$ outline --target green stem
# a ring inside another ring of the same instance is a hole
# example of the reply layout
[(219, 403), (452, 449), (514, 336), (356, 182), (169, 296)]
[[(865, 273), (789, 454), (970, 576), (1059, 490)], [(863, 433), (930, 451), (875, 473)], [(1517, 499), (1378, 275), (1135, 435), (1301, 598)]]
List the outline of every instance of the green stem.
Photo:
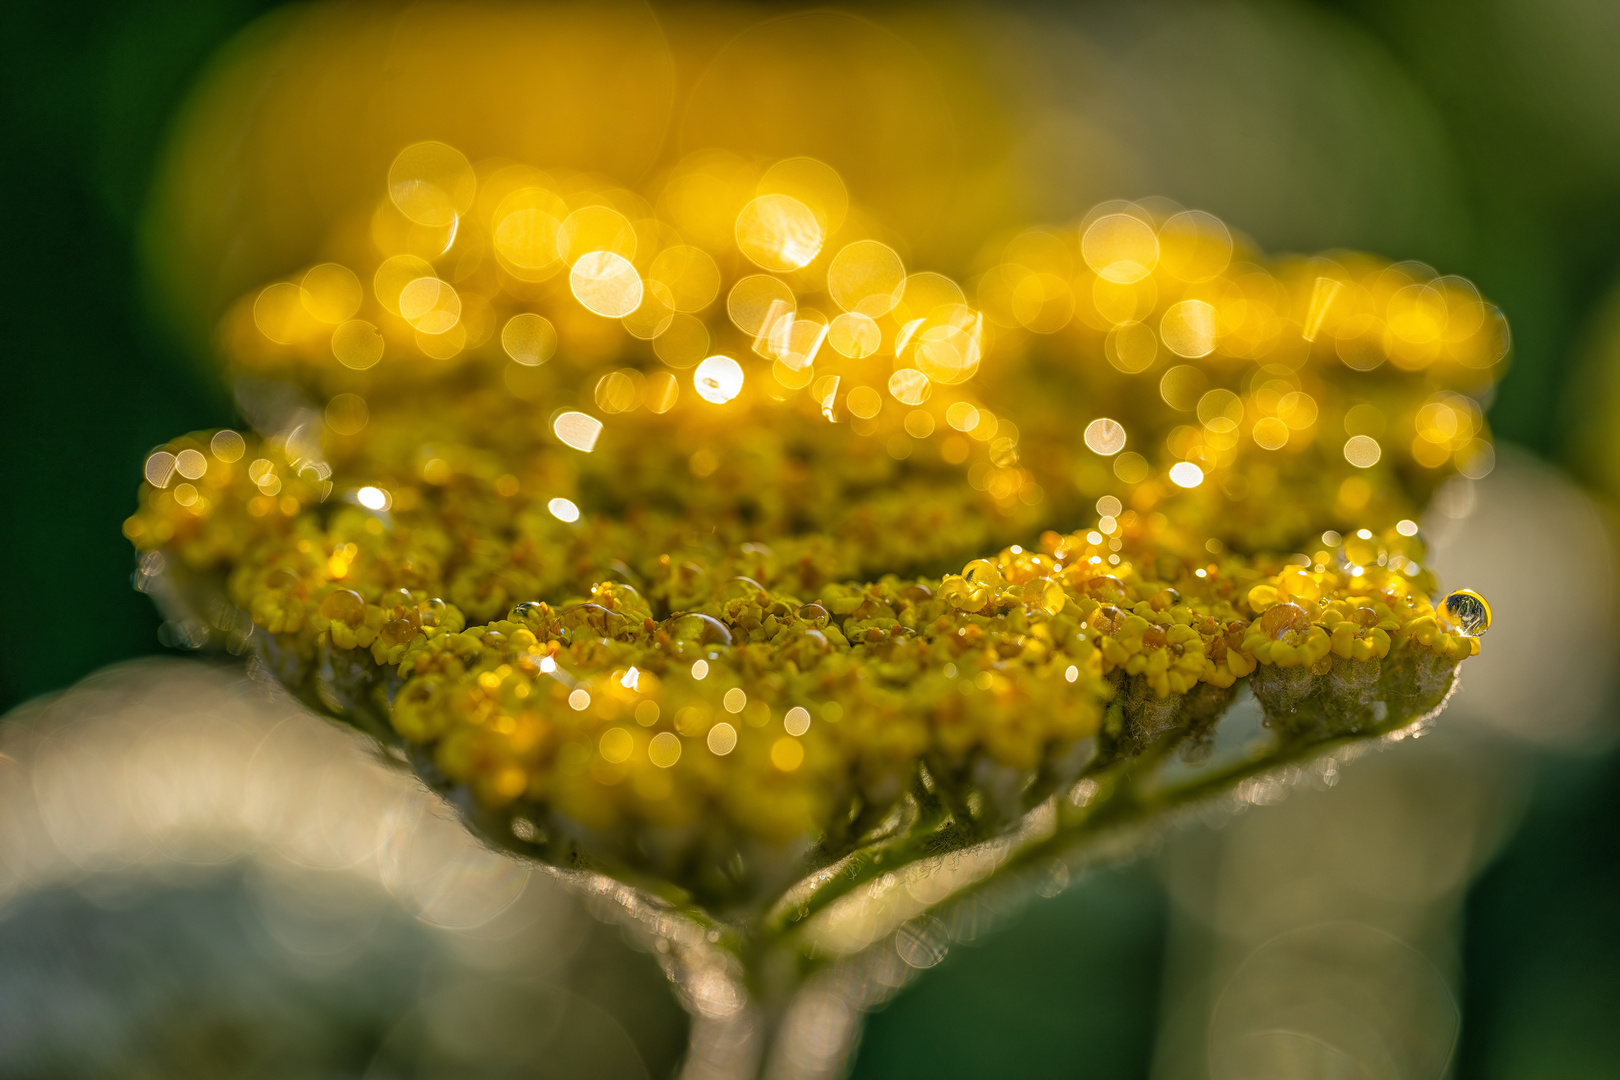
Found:
[[(1353, 749), (1366, 748), (1422, 724), (1422, 719), (1361, 733), (1308, 742), (1278, 742), (1264, 754), (1236, 761), (1174, 787), (1154, 783), (1158, 770), (1175, 748), (1174, 740), (1164, 740), (1137, 757), (1110, 764), (1084, 779), (1097, 785), (1097, 794), (1079, 808), (1054, 796), (1056, 819), (1051, 834), (1010, 850), (994, 871), (912, 914), (938, 909), (994, 888), (1008, 890), (1010, 881), (1055, 860), (1076, 866), (1136, 850), (1190, 810), (1229, 797), (1242, 783)], [(792, 910), (772, 912), (783, 920), (762, 925), (754, 949), (787, 949), (799, 955), (801, 977), (807, 977), (846, 957), (816, 954), (811, 939), (815, 917), (895, 867), (918, 857), (945, 854), (974, 845), (928, 848), (938, 830), (878, 849), (850, 856), (847, 864), (808, 893), (793, 897), (799, 902)]]

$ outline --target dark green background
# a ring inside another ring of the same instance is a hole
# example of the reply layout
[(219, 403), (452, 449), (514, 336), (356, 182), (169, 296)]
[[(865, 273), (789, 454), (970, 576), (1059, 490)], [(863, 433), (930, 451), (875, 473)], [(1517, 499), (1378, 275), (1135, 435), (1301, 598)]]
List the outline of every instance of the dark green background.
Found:
[[(133, 505), (143, 453), (178, 432), (234, 422), (228, 396), (151, 320), (142, 299), (135, 230), (168, 120), (212, 50), (272, 4), (245, 0), (155, 0), (144, 4), (13, 5), (0, 35), (0, 211), (4, 220), (4, 418), (0, 456), (8, 494), (0, 556), (7, 580), (0, 632), (0, 709), (61, 686), (108, 662), (157, 650), (155, 612), (128, 584), (132, 558), (118, 526)], [(1514, 4), (1348, 0), (1316, 9), (1387, 51), (1440, 117), (1457, 160), (1468, 233), (1442, 250), (1387, 251), (1469, 276), (1507, 311), (1515, 332), (1515, 362), (1490, 411), (1497, 434), (1556, 460), (1566, 451), (1569, 389), (1585, 327), (1620, 265), (1620, 174), (1602, 108), (1620, 113), (1620, 87), (1597, 101), (1569, 71), (1572, 62), (1500, 16)], [(1614, 1077), (1620, 1069), (1620, 763), (1612, 759), (1547, 763), (1530, 816), (1517, 838), (1474, 889), (1467, 908), (1465, 1026), (1459, 1077)], [(872, 1021), (858, 1067), (859, 1075), (1140, 1076), (1148, 1065), (1165, 901), (1141, 871), (1102, 878), (1028, 914), (988, 948), (960, 950)], [(1556, 17), (1607, 26), (1609, 5), (1559, 0)]]

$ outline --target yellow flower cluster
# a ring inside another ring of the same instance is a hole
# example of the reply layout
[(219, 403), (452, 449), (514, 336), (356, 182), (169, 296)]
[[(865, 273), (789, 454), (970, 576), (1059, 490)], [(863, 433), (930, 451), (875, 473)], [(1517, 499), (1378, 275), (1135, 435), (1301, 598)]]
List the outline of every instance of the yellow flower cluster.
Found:
[(1495, 460), (1477, 398), (1499, 377), (1510, 339), (1500, 313), (1463, 279), (1358, 255), (1268, 260), (1213, 216), (1160, 201), (1105, 204), (1070, 226), (1034, 228), (988, 250), (965, 281), (908, 268), (828, 167), (807, 157), (760, 164), (712, 151), (691, 156), (657, 178), (644, 196), (586, 177), (497, 162), (476, 165), (445, 144), (421, 143), (402, 151), (364, 228), (344, 227), (323, 246), (334, 258), (248, 294), (225, 317), (221, 337), (234, 372), (296, 381), (323, 402), (334, 462), (389, 410), (420, 415), (423, 401), (528, 404), (541, 427), (576, 409), (573, 439), (679, 431), (681, 447), (664, 455), (676, 469), (729, 463), (714, 429), (768, 430), (774, 422), (753, 414), (786, 412), (856, 433), (866, 446), (839, 451), (947, 466), (1026, 532), (1035, 521), (1077, 521), (1099, 497), (1174, 498), (1200, 504), (1204, 531), (1241, 550), (1292, 548), (1323, 527), (1383, 527), (1417, 515), (1437, 484), (1455, 472), (1484, 476)]
[[(559, 858), (654, 875), (713, 902), (778, 885), (797, 863), (771, 856), (812, 838), (836, 855), (888, 820), (921, 777), (969, 831), (990, 833), (1083, 774), (1157, 746), (1204, 738), (1246, 675), (1278, 730), (1295, 737), (1344, 735), (1404, 721), (1437, 705), (1490, 618), (1473, 594), (1454, 594), (1437, 612), (1426, 599), (1434, 586), (1415, 536), (1361, 534), (1293, 560), (1210, 553), (1163, 514), (1126, 511), (1079, 534), (1044, 533), (1037, 551), (1011, 546), (942, 577), (887, 575), (861, 586), (836, 573), (861, 561), (795, 537), (697, 547), (672, 518), (638, 532), (592, 514), (574, 522), (446, 485), (408, 510), (329, 500), (323, 515), (281, 505), (295, 490), (318, 503), (322, 480), (288, 466), (273, 449), (244, 441), (236, 461), (208, 452), (191, 494), (151, 485), (126, 530), (140, 547), (173, 551), (190, 567), (228, 569), (227, 596), (260, 627), (257, 650), (279, 677), (313, 704), (402, 741), (431, 780), (465, 793), (502, 837)], [(444, 595), (508, 608), (469, 627), (466, 609)], [(197, 435), (163, 450), (176, 457), (233, 440)], [(496, 556), (480, 551), (474, 535), (513, 537)], [(745, 873), (727, 858), (748, 850)]]
[[(807, 845), (829, 859), (907, 827), (922, 802), (943, 807), (960, 839), (990, 834), (1087, 775), (1180, 745), (1196, 755), (1245, 678), (1285, 748), (1390, 729), (1438, 707), (1490, 620), (1484, 600), (1464, 590), (1439, 601), (1412, 518), (1445, 476), (1488, 472), (1492, 453), (1477, 404), (1507, 349), (1499, 316), (1462, 280), (1354, 256), (1266, 263), (1209, 215), (1158, 205), (1110, 204), (1065, 230), (1031, 230), (991, 253), (966, 289), (941, 274), (908, 271), (822, 164), (801, 158), (761, 168), (713, 154), (682, 162), (647, 200), (593, 181), (508, 165), (475, 166), (441, 143), (403, 151), (367, 229), (332, 242), (347, 264), (323, 263), (247, 296), (224, 320), (223, 340), (263, 439), (222, 430), (185, 437), (153, 453), (128, 537), (248, 614), (259, 658), (307, 701), (401, 745), (427, 780), (458, 797), (494, 839), (545, 858), (659, 880), (711, 904), (769, 895), (802, 869)], [(253, 394), (272, 375), (316, 397)]]

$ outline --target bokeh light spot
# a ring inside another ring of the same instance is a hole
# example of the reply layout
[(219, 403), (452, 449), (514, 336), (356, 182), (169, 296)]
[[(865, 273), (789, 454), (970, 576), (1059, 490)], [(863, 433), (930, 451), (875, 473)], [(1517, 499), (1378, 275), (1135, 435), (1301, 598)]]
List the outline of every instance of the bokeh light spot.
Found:
[(1193, 412), (1208, 385), (1208, 377), (1201, 369), (1190, 365), (1178, 365), (1167, 370), (1160, 380), (1160, 394), (1165, 403), (1180, 411)]
[(426, 334), (445, 334), (459, 322), (462, 307), (459, 294), (450, 284), (432, 276), (425, 276), (407, 283), (399, 294), (400, 315), (416, 329)]
[(1308, 342), (1315, 342), (1328, 310), (1342, 288), (1342, 283), (1335, 279), (1319, 275), (1314, 282), (1310, 303), (1300, 335)]
[(270, 285), (261, 290), (254, 302), (253, 313), (255, 325), (266, 338), (278, 344), (294, 344), (299, 340), (302, 328), (309, 316), (303, 302), (303, 291), (299, 285), (283, 282)]
[(389, 197), (404, 216), (417, 224), (432, 227), (446, 227), (471, 208), (476, 193), (477, 181), (471, 165), (461, 152), (441, 142), (427, 141), (408, 146), (397, 155), (388, 172)]
[(952, 313), (952, 321), (926, 327), (914, 336), (915, 344), (910, 355), (915, 366), (933, 381), (947, 385), (959, 384), (971, 378), (978, 370), (982, 354), (981, 340), (982, 320), (960, 305)]
[(1265, 417), (1256, 422), (1251, 435), (1258, 446), (1268, 450), (1278, 450), (1287, 444), (1290, 434), (1288, 427), (1283, 421), (1275, 417)]
[(554, 355), (558, 342), (557, 333), (551, 322), (538, 314), (525, 312), (515, 315), (507, 321), (501, 332), (501, 344), (507, 355), (517, 363), (532, 367), (543, 364)]
[(604, 375), (598, 380), (594, 393), (595, 402), (603, 412), (610, 415), (632, 411), (640, 405), (645, 388), (646, 378), (636, 369), (622, 369)]
[(355, 370), (365, 370), (375, 365), (383, 356), (385, 349), (385, 341), (379, 329), (372, 323), (362, 320), (348, 320), (334, 329), (331, 339), (331, 349), (334, 357), (345, 367)]
[(554, 433), (561, 442), (577, 450), (588, 453), (593, 451), (603, 429), (603, 423), (594, 417), (578, 411), (565, 411), (556, 416), (552, 426)]
[(1215, 349), (1217, 320), (1215, 308), (1207, 302), (1194, 299), (1177, 302), (1167, 309), (1160, 323), (1160, 331), (1166, 347), (1179, 356), (1193, 360), (1207, 355)]
[(1099, 217), (1086, 228), (1081, 241), (1082, 256), (1089, 267), (1105, 280), (1122, 284), (1134, 283), (1146, 277), (1159, 262), (1159, 240), (1152, 227), (1141, 219), (1130, 214), (1116, 213)]
[(690, 315), (676, 314), (661, 334), (654, 339), (653, 346), (655, 355), (663, 362), (674, 368), (683, 369), (692, 367), (709, 353), (711, 339), (707, 326), (702, 320)]
[(196, 480), (205, 475), (207, 468), (207, 461), (205, 456), (197, 450), (188, 448), (181, 451), (175, 458), (175, 470), (183, 477), (189, 480)]
[(878, 415), (882, 407), (882, 397), (874, 388), (865, 385), (852, 388), (846, 399), (846, 406), (852, 415), (862, 419), (870, 419)]
[(738, 732), (730, 723), (720, 722), (711, 727), (706, 738), (706, 744), (711, 752), (717, 756), (726, 756), (734, 750), (738, 741)]
[(1148, 370), (1157, 358), (1158, 342), (1152, 330), (1143, 323), (1129, 323), (1111, 328), (1104, 341), (1104, 353), (1110, 364), (1118, 370), (1127, 374), (1136, 374)]
[(500, 218), (492, 234), (493, 246), (499, 260), (521, 279), (541, 278), (541, 272), (554, 269), (560, 261), (558, 238), (561, 222), (545, 211), (533, 208), (516, 209)]
[(1230, 232), (1220, 219), (1209, 213), (1194, 210), (1180, 212), (1169, 218), (1159, 230), (1160, 258), (1158, 267), (1181, 281), (1196, 283), (1209, 280), (1220, 274), (1230, 263), (1233, 247)]
[(575, 210), (566, 217), (559, 227), (556, 240), (557, 252), (570, 265), (596, 252), (609, 252), (628, 262), (636, 257), (639, 243), (635, 228), (626, 216), (611, 207), (599, 205), (588, 205)]
[(849, 198), (846, 186), (836, 170), (816, 159), (808, 157), (794, 157), (777, 162), (765, 171), (758, 184), (757, 191), (760, 195), (780, 194), (794, 198), (812, 211), (826, 235), (834, 232), (843, 222), (848, 210)]
[(239, 460), (245, 454), (246, 442), (238, 432), (227, 428), (216, 433), (210, 440), (210, 449), (216, 458), (223, 462), (233, 463)]
[(744, 380), (744, 372), (736, 360), (724, 355), (715, 355), (707, 358), (696, 367), (693, 378), (694, 387), (699, 396), (713, 403), (720, 404), (730, 401), (740, 393)]
[(1195, 488), (1203, 482), (1205, 472), (1197, 465), (1186, 460), (1173, 465), (1169, 471), (1170, 479), (1176, 484), (1184, 488)]
[(950, 405), (946, 411), (946, 420), (949, 425), (959, 431), (970, 432), (979, 424), (979, 410), (969, 403), (964, 401), (958, 401)]
[(1344, 457), (1350, 464), (1359, 468), (1369, 468), (1380, 460), (1382, 453), (1379, 443), (1369, 436), (1359, 435), (1351, 437), (1344, 445), (1343, 450)]
[(1124, 449), (1127, 439), (1126, 431), (1120, 423), (1110, 418), (1099, 418), (1090, 422), (1084, 430), (1084, 440), (1087, 447), (1096, 453), (1105, 456), (1111, 456), (1117, 454)]
[(437, 279), (433, 266), (425, 260), (413, 255), (397, 255), (384, 260), (373, 275), (373, 292), (379, 304), (391, 314), (402, 315), (401, 304), (402, 292), (412, 283), (421, 279)]
[(727, 297), (727, 312), (734, 324), (747, 335), (757, 338), (768, 334), (770, 322), (797, 309), (797, 300), (788, 285), (779, 279), (766, 274), (756, 274), (741, 278), (734, 284)]
[(364, 430), (369, 422), (369, 408), (367, 402), (361, 397), (352, 393), (340, 393), (329, 400), (324, 412), (326, 425), (335, 433), (342, 436), (353, 436)]
[(599, 250), (582, 255), (574, 264), (570, 276), (571, 291), (581, 304), (594, 313), (607, 318), (622, 318), (634, 312), (641, 304), (644, 290), (642, 280), (627, 258), (611, 251)]
[(334, 326), (354, 317), (363, 300), (363, 287), (354, 273), (345, 266), (335, 263), (323, 263), (308, 269), (301, 280), (302, 301), (305, 308), (317, 321)]
[(688, 313), (700, 311), (710, 305), (718, 294), (721, 283), (720, 271), (713, 258), (700, 248), (687, 245), (676, 245), (662, 250), (652, 262), (649, 272), (649, 281), (661, 284), (668, 292), (670, 306), (675, 312)]
[(667, 413), (677, 403), (679, 395), (679, 384), (673, 375), (667, 372), (659, 371), (647, 376), (644, 400), (645, 407), (655, 414)]
[(856, 360), (876, 353), (881, 344), (881, 329), (872, 317), (858, 312), (846, 312), (834, 318), (828, 329), (827, 339), (832, 348), (842, 355)]
[(811, 209), (797, 199), (787, 195), (762, 195), (748, 203), (737, 217), (735, 231), (738, 247), (751, 261), (767, 270), (782, 272), (799, 269), (812, 261), (820, 251), (824, 240), (823, 228)]
[(650, 741), (648, 748), (649, 761), (657, 767), (666, 769), (675, 765), (681, 757), (683, 745), (679, 736), (672, 732), (665, 731), (655, 735)]
[[(628, 760), (634, 749), (634, 737), (626, 728), (615, 726), (605, 731), (599, 741), (599, 751), (603, 759), (613, 764), (619, 764)], [(569, 702), (572, 708), (581, 711), (589, 705), (590, 697), (586, 691), (579, 689), (570, 693)], [(583, 697), (583, 704), (576, 704), (576, 700)]]
[(971, 322), (971, 309), (967, 307), (964, 291), (953, 279), (935, 272), (921, 272), (908, 275), (902, 283), (894, 310), (895, 321), (904, 324), (920, 318), (963, 326), (962, 314), (967, 313)]
[(148, 483), (159, 489), (166, 488), (175, 471), (176, 465), (175, 455), (166, 451), (157, 451), (149, 456), (144, 464), (143, 474)]
[(921, 372), (911, 368), (902, 368), (892, 374), (888, 382), (888, 388), (891, 395), (903, 404), (915, 406), (927, 400), (931, 390), (930, 380)]
[(888, 313), (896, 306), (906, 279), (904, 264), (900, 257), (892, 248), (873, 240), (860, 240), (843, 247), (828, 264), (827, 285), (829, 295), (845, 312), (857, 312), (874, 319)]

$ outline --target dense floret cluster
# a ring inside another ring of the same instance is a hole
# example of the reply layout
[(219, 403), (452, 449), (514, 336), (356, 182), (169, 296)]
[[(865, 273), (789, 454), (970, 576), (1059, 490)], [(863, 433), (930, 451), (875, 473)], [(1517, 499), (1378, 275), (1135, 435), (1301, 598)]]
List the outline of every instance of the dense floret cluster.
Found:
[[(589, 185), (548, 192), (532, 170), (479, 176), (432, 147), (416, 155), (466, 182), (447, 194), (395, 179), (372, 229), (372, 299), (343, 265), (323, 264), (247, 298), (226, 318), (225, 339), (262, 436), (201, 432), (154, 451), (127, 536), (189, 596), (215, 595), (250, 622), (246, 644), (303, 699), (390, 741), (500, 842), (553, 860), (661, 882), (710, 904), (772, 894), (814, 857), (828, 861), (900, 829), (920, 795), (943, 808), (959, 842), (998, 833), (1045, 799), (1122, 762), (1180, 747), (1195, 760), (1245, 679), (1284, 749), (1392, 730), (1438, 707), (1490, 621), (1483, 599), (1466, 590), (1441, 597), (1412, 518), (1444, 477), (1489, 470), (1492, 451), (1472, 394), (1489, 386), (1507, 344), (1498, 317), (1465, 282), (1355, 257), (1267, 264), (1235, 262), (1232, 236), (1209, 215), (1111, 206), (1069, 230), (1024, 233), (977, 275), (977, 306), (941, 274), (907, 274), (891, 248), (859, 237), (818, 263), (831, 228), (798, 164), (798, 197), (763, 187), (735, 216), (730, 251), (697, 222), (654, 227), (649, 206)], [(269, 376), (327, 400), (266, 392)], [(800, 301), (808, 296), (844, 311), (830, 320)], [(703, 314), (730, 280), (724, 314)]]
[[(679, 882), (711, 898), (739, 887), (727, 858), (746, 849), (757, 872), (771, 851), (815, 841), (830, 855), (846, 850), (892, 815), (922, 772), (974, 831), (988, 834), (1090, 771), (1170, 739), (1195, 752), (1246, 676), (1281, 734), (1297, 740), (1372, 731), (1434, 709), (1449, 688), (1457, 662), (1477, 652), (1480, 615), (1466, 593), (1435, 610), (1419, 541), (1393, 530), (1291, 558), (1209, 553), (1160, 513), (1123, 512), (1102, 530), (1043, 534), (1032, 551), (1015, 545), (942, 576), (883, 576), (864, 584), (847, 579), (862, 562), (822, 536), (704, 545), (669, 517), (641, 529), (593, 516), (567, 523), (521, 498), (472, 500), (485, 509), (468, 535), (454, 491), (433, 491), (407, 511), (320, 499), (325, 482), (280, 463), (281, 491), (264, 495), (265, 459), (224, 461), (212, 452), (192, 491), (153, 488), (127, 530), (140, 546), (170, 550), (192, 570), (226, 573), (228, 598), (253, 618), (260, 652), (282, 681), (312, 703), (396, 740), (443, 786), (464, 791), (513, 838)], [(197, 436), (168, 447), (177, 456), (218, 441)]]

